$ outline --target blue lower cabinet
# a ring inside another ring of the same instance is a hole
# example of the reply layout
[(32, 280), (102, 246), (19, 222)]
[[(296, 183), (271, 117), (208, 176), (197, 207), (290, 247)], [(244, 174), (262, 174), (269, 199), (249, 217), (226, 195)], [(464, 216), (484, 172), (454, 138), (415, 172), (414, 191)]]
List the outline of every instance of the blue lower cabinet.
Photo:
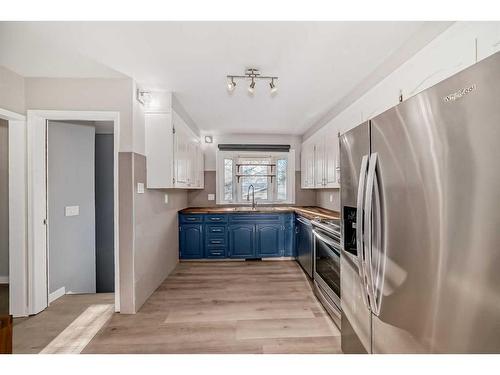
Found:
[(257, 224), (256, 229), (257, 257), (273, 257), (282, 256), (284, 248), (284, 226), (280, 224)]
[(236, 258), (245, 259), (286, 256), (295, 256), (294, 225), (294, 213), (250, 214), (187, 214), (179, 213), (179, 246), (181, 259), (211, 259)]
[(204, 258), (203, 231), (203, 224), (181, 224), (180, 229), (179, 235), (180, 249), (180, 259), (197, 259)]
[(295, 227), (293, 223), (287, 223), (289, 224), (285, 224), (284, 239), (284, 252), (283, 256), (288, 257), (294, 257), (296, 256), (295, 239)]
[(229, 238), (229, 256), (232, 258), (256, 258), (255, 243), (255, 225), (251, 224), (230, 224), (228, 228)]

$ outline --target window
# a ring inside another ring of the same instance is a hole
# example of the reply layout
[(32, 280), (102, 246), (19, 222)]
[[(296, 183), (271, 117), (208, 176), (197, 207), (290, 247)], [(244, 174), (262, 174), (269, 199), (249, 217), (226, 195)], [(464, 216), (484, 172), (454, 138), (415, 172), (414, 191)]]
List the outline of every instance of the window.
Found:
[(271, 153), (219, 151), (217, 169), (217, 204), (238, 204), (247, 203), (251, 196), (251, 185), (254, 189), (255, 199), (259, 204), (284, 203), (294, 203), (295, 165), (295, 158), (293, 150), (289, 152), (275, 152)]

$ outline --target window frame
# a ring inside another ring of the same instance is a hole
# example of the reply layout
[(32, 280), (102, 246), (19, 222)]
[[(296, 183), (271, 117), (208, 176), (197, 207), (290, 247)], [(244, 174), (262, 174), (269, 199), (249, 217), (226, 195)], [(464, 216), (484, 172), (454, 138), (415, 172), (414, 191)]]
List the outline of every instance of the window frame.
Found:
[(224, 188), (225, 184), (224, 177), (224, 159), (233, 159), (233, 179), (235, 180), (237, 159), (242, 158), (263, 158), (265, 157), (272, 158), (276, 161), (279, 159), (287, 159), (286, 199), (282, 200), (276, 199), (278, 187), (276, 176), (269, 191), (272, 195), (270, 200), (256, 200), (257, 204), (262, 205), (287, 204), (295, 204), (295, 151), (291, 150), (287, 152), (231, 151), (223, 151), (217, 150), (216, 177), (216, 204), (233, 205), (245, 205), (249, 203), (245, 200), (239, 200), (241, 193), (241, 181), (239, 184), (234, 180), (232, 192), (233, 200), (225, 200), (225, 193)]

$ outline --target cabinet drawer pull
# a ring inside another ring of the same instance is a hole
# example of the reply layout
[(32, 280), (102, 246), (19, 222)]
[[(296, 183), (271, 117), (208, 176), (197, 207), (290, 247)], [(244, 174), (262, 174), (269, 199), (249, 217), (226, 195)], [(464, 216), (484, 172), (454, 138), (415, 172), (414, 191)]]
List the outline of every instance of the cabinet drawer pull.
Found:
[(211, 244), (220, 244), (223, 242), (220, 240), (211, 240)]
[(222, 228), (215, 228), (210, 231), (214, 232), (223, 232)]
[(210, 220), (215, 221), (219, 221), (222, 219), (218, 217), (211, 217)]
[(187, 217), (186, 220), (189, 221), (193, 221), (197, 220), (197, 218), (191, 217)]

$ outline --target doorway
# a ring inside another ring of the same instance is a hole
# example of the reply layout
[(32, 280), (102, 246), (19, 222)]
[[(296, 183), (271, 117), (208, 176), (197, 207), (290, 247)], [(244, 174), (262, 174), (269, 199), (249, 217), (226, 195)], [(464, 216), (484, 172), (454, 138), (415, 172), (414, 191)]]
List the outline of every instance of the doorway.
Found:
[(113, 122), (78, 121), (72, 120), (57, 121), (49, 120), (46, 125), (47, 157), (47, 236), (48, 304), (67, 294), (114, 293), (114, 163)]
[[(50, 241), (50, 205), (48, 197), (50, 167), (47, 169), (47, 151), (49, 122), (64, 122), (77, 123), (92, 122), (97, 129), (99, 122), (106, 122), (110, 130), (112, 123), (113, 149), (113, 234), (114, 288), (114, 312), (120, 312), (120, 290), (118, 220), (118, 153), (120, 134), (120, 121), (118, 112), (98, 111), (77, 111), (27, 110), (27, 156), (28, 198), (27, 263), (28, 295), (27, 302), (29, 315), (37, 314), (47, 308), (49, 304), (49, 295), (57, 291), (58, 293), (50, 296), (51, 301), (64, 291), (61, 284), (57, 289), (50, 279), (50, 255), (49, 251)], [(66, 220), (78, 217), (80, 212), (80, 206), (67, 201), (60, 212)], [(77, 287), (68, 287), (72, 293), (82, 293), (81, 285)], [(97, 275), (93, 285), (96, 289)], [(95, 228), (93, 232), (95, 238)]]

